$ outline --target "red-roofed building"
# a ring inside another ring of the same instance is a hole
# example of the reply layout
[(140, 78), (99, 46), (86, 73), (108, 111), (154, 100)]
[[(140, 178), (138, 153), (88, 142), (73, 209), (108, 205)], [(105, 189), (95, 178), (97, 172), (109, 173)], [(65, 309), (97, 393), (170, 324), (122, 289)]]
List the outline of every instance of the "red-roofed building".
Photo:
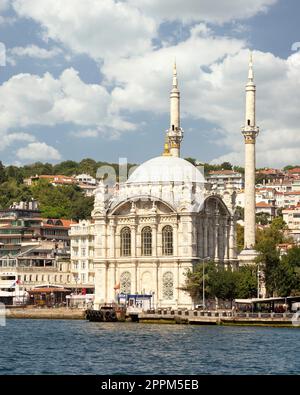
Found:
[(296, 167), (292, 169), (290, 169), (287, 171), (288, 175), (299, 176), (300, 176), (300, 167)]
[(29, 186), (30, 186), (39, 181), (40, 180), (46, 180), (50, 183), (55, 186), (62, 185), (72, 185), (77, 183), (77, 182), (76, 178), (63, 175), (38, 175), (34, 176), (29, 177), (31, 178), (24, 179), (24, 183)]
[(265, 213), (269, 215), (271, 220), (273, 218), (276, 216), (276, 207), (274, 203), (259, 202), (257, 203), (256, 204), (256, 214), (263, 213)]

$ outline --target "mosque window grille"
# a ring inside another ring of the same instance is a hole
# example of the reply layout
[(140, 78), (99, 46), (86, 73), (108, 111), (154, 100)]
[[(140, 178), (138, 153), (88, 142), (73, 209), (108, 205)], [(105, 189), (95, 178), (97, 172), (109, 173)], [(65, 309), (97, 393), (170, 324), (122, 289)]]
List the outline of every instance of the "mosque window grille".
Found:
[(142, 255), (145, 256), (151, 256), (152, 254), (152, 231), (151, 227), (144, 227), (142, 230), (141, 234), (142, 238)]
[(162, 250), (163, 255), (173, 255), (173, 230), (171, 226), (165, 226), (162, 231)]
[(174, 278), (173, 273), (169, 272), (166, 272), (163, 276), (163, 299), (168, 300), (172, 300), (174, 297)]
[(120, 292), (123, 294), (130, 294), (131, 292), (131, 274), (128, 272), (124, 272), (121, 274), (120, 281)]
[(131, 231), (129, 227), (126, 227), (121, 230), (121, 256), (131, 256)]

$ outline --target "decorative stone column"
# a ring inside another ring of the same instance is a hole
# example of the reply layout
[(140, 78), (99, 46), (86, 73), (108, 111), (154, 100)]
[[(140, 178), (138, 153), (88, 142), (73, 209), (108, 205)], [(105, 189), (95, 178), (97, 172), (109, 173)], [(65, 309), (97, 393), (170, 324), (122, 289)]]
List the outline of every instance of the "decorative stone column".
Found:
[(115, 258), (115, 236), (116, 226), (113, 218), (112, 220), (111, 218), (110, 223), (110, 238), (109, 242), (110, 246), (110, 255), (109, 253), (110, 258)]

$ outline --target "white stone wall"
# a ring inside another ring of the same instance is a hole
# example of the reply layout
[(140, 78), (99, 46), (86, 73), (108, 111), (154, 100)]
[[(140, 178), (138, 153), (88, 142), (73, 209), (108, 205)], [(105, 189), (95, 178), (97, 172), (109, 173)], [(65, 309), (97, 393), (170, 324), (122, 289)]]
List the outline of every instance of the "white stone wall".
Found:
[[(101, 217), (98, 214), (95, 218), (95, 247), (94, 264), (96, 275), (96, 290), (95, 307), (105, 302), (110, 303), (116, 300), (122, 273), (129, 273), (131, 280), (131, 293), (150, 293), (154, 295), (154, 304), (158, 307), (192, 307), (192, 301), (189, 295), (180, 289), (184, 285), (186, 278), (185, 274), (187, 270), (193, 270), (194, 265), (201, 259), (208, 257), (227, 264), (235, 259), (234, 221), (229, 211), (219, 197), (212, 197), (207, 200), (203, 208), (199, 213), (191, 212), (174, 212), (167, 203), (156, 200), (152, 201), (136, 197), (131, 201), (124, 201)], [(164, 256), (162, 246), (162, 235), (163, 229), (167, 224), (173, 228), (173, 255)], [(129, 227), (131, 231), (131, 257), (121, 257), (121, 243), (120, 239), (121, 231), (125, 227)], [(146, 226), (150, 226), (152, 230), (152, 256), (142, 256), (142, 229)], [(172, 273), (173, 283), (173, 295), (171, 299), (165, 299), (164, 294), (164, 284), (163, 280), (166, 273)]]

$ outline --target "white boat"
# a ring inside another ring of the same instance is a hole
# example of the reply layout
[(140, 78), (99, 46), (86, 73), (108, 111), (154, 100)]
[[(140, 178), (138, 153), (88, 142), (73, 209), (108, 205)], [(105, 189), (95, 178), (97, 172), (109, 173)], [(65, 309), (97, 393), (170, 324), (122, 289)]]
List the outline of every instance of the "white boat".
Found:
[(19, 305), (26, 304), (29, 296), (21, 282), (18, 278), (17, 272), (0, 272), (0, 302), (9, 305)]

